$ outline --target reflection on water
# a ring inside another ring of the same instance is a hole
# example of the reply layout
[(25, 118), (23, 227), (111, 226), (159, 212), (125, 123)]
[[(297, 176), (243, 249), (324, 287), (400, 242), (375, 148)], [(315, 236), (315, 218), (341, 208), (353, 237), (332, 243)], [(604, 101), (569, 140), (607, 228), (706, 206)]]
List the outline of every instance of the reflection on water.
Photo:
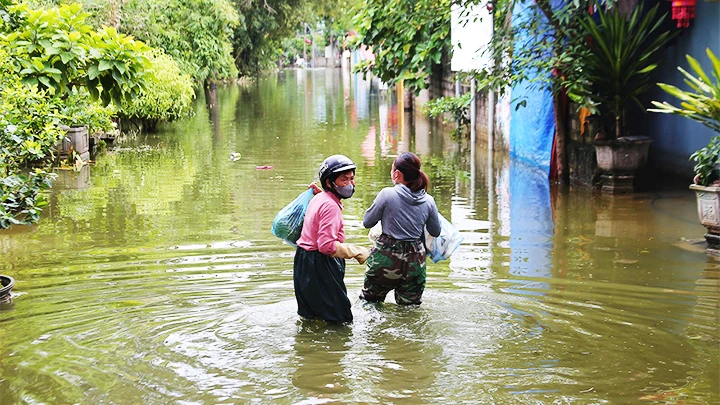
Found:
[[(516, 276), (532, 278), (541, 278), (552, 277), (551, 270), (551, 254), (554, 231), (553, 214), (550, 199), (550, 188), (547, 176), (541, 169), (530, 166), (519, 160), (511, 160), (509, 171), (508, 189), (510, 209), (510, 273)], [(543, 290), (547, 289), (547, 284), (536, 288)]]
[[(719, 263), (686, 239), (702, 238), (703, 228), (697, 224), (694, 199), (684, 187), (615, 198), (554, 186), (528, 165), (452, 142), (443, 125), (397, 108), (395, 91), (381, 89), (377, 80), (331, 69), (304, 69), (263, 78), (254, 83), (200, 94), (194, 118), (161, 128), (159, 133), (120, 140), (90, 168), (62, 174), (39, 225), (0, 232), (0, 272), (15, 277), (14, 302), (0, 309), (0, 403), (305, 403), (680, 403), (713, 404), (720, 401)], [(318, 165), (328, 154), (345, 153), (357, 162), (357, 191), (344, 210), (348, 240), (369, 244), (360, 219), (380, 189), (387, 186), (393, 157), (406, 149), (420, 154), (440, 210), (463, 234), (464, 242), (450, 260), (428, 265), (428, 286), (420, 308), (364, 304), (358, 299), (364, 267), (349, 263), (346, 280), (356, 322), (338, 327), (298, 320), (292, 286), (293, 249), (273, 237), (269, 230), (273, 215), (314, 179)]]

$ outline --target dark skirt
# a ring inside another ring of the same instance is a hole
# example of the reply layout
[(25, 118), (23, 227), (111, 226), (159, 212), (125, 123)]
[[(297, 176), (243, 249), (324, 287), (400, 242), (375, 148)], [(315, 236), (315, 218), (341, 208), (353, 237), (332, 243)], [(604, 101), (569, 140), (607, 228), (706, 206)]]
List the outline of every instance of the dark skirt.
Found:
[(334, 258), (316, 251), (306, 251), (298, 246), (294, 260), (294, 271), (293, 276), (295, 294), (298, 306), (298, 314), (303, 317), (313, 319), (320, 319), (330, 322), (349, 322), (353, 320), (350, 301), (347, 295), (347, 290), (344, 282), (345, 268), (345, 260), (340, 258)]

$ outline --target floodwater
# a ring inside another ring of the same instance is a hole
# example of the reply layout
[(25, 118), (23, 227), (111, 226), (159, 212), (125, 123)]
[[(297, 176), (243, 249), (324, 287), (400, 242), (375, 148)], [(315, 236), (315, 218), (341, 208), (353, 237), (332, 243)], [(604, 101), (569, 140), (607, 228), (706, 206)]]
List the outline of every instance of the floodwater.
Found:
[[(84, 171), (62, 173), (39, 225), (0, 232), (0, 272), (16, 278), (13, 301), (0, 309), (0, 404), (322, 404), (326, 403), (431, 404), (716, 404), (720, 402), (719, 261), (708, 256), (700, 243), (704, 229), (698, 223), (693, 196), (684, 186), (614, 198), (584, 190), (557, 188), (526, 164), (478, 149), (475, 153), (450, 141), (441, 125), (418, 119), (414, 124), (376, 83), (334, 70), (289, 71), (243, 86), (218, 89), (216, 104), (199, 95), (195, 117), (162, 128), (158, 134), (120, 139)], [(367, 305), (358, 300), (364, 269), (356, 263), (348, 265), (346, 280), (355, 320), (350, 326), (336, 326), (298, 319), (292, 284), (293, 249), (269, 233), (273, 216), (311, 182), (323, 157), (342, 152), (358, 163), (356, 195), (346, 203), (344, 214), (349, 242), (370, 244), (360, 219), (378, 191), (388, 185), (392, 156), (407, 149), (422, 157), (440, 212), (462, 232), (465, 240), (450, 260), (428, 264), (428, 283), (421, 307), (398, 307), (390, 296), (385, 305)]]

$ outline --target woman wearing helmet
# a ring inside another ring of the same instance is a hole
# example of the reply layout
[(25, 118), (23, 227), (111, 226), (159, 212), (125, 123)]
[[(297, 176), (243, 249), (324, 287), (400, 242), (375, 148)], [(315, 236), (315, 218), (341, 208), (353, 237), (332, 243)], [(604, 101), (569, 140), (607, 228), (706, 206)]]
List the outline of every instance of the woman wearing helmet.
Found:
[(319, 170), (319, 179), (324, 191), (311, 184), (316, 190), (316, 196), (311, 200), (306, 213), (294, 261), (294, 286), (299, 315), (306, 318), (321, 319), (330, 322), (350, 322), (353, 318), (344, 280), (345, 268), (345, 259), (355, 259), (362, 265), (369, 255), (369, 250), (363, 247), (344, 243), (345, 235), (342, 217), (342, 199), (350, 198), (354, 192), (354, 177), (356, 166), (348, 157), (341, 155), (334, 155), (325, 159)]
[(399, 155), (392, 165), (391, 178), (395, 186), (384, 188), (378, 195), (363, 217), (363, 225), (367, 228), (371, 228), (381, 221), (383, 233), (379, 236), (367, 262), (368, 269), (365, 278), (361, 298), (373, 302), (383, 302), (389, 291), (394, 290), (396, 303), (401, 305), (420, 304), (425, 285), (426, 273), (426, 254), (423, 241), (425, 226), (431, 236), (439, 236), (441, 229), (437, 207), (432, 196), (428, 195), (429, 179), (421, 169), (421, 160), (412, 152), (406, 152)]

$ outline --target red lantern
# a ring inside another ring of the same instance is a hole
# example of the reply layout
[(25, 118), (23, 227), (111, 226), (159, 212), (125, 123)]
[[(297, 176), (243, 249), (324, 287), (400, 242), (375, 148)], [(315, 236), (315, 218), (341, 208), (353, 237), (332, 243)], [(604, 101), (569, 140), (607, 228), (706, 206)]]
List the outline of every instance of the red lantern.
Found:
[(690, 25), (690, 20), (695, 18), (695, 12), (696, 0), (672, 0), (672, 19), (677, 21), (677, 28), (688, 28)]

